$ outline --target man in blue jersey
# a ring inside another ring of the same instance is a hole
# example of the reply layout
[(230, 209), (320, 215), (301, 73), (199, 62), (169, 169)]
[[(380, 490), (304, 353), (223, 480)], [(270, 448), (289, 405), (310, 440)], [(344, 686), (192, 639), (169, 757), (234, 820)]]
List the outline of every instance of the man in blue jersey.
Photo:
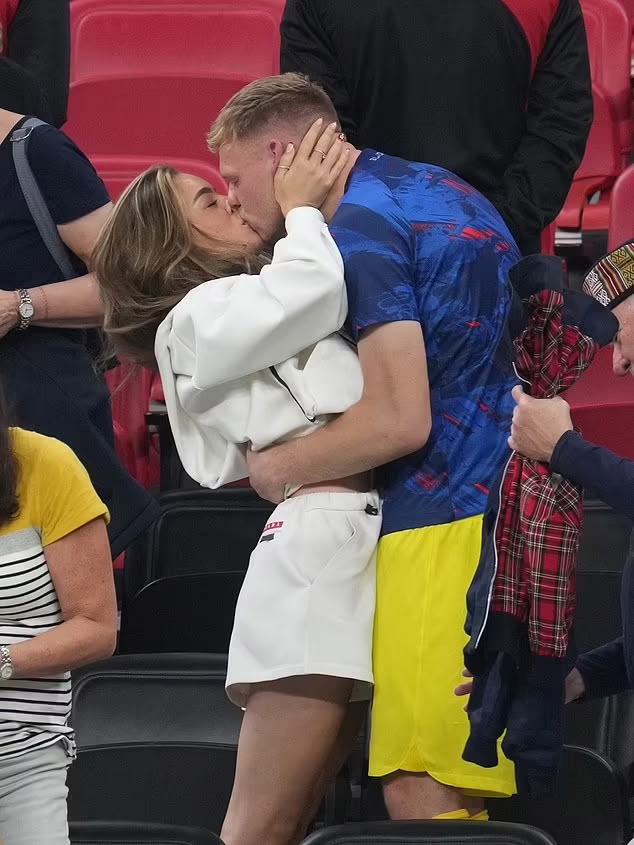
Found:
[[(461, 703), (453, 694), (463, 667), (465, 596), (479, 560), (482, 522), (489, 487), (507, 454), (513, 402), (509, 394), (516, 381), (506, 323), (511, 294), (506, 274), (521, 256), (498, 212), (478, 191), (444, 169), (350, 148), (350, 163), (322, 209), (344, 259), (349, 303), (347, 332), (357, 344), (366, 387), (359, 403), (321, 431), (253, 457), (254, 485), (271, 500), (283, 498), (284, 489), (341, 478), (382, 466), (378, 480), (384, 495), (383, 534), (379, 547), (374, 656), (375, 683), (370, 774), (383, 778), (386, 802), (392, 818), (484, 818), (483, 797), (514, 793), (514, 771), (505, 758), (495, 769), (482, 769), (461, 760), (469, 726)], [(229, 102), (210, 131), (209, 147), (220, 155), (221, 172), (228, 184), (230, 205), (266, 241), (273, 242), (283, 233), (283, 220), (273, 195), (273, 175), (288, 144), (297, 145), (316, 117), (328, 123), (337, 119), (331, 102), (321, 89), (300, 75), (288, 74), (251, 83)]]

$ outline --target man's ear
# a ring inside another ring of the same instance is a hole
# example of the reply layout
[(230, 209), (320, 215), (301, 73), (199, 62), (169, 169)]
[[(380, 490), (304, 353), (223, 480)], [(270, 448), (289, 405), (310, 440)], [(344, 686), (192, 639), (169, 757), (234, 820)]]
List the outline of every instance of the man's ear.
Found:
[(270, 155), (273, 160), (274, 167), (277, 168), (280, 160), (286, 148), (286, 144), (284, 144), (281, 140), (277, 139), (272, 139), (269, 143), (269, 149)]

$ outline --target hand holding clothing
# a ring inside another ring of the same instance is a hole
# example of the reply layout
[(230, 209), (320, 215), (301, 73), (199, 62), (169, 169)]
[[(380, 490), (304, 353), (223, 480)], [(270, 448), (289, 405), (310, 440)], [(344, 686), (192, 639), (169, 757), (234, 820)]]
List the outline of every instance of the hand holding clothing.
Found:
[(509, 444), (511, 448), (528, 458), (548, 463), (559, 440), (564, 433), (573, 429), (569, 405), (560, 397), (545, 399), (535, 399), (525, 394), (521, 386), (516, 386), (511, 393), (517, 404), (513, 414), (511, 433)]

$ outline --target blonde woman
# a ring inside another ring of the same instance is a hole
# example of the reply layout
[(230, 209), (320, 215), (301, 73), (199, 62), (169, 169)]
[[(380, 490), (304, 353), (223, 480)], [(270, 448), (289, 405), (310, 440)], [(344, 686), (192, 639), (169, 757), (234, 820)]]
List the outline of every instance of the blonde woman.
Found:
[[(323, 131), (318, 120), (296, 152), (290, 146), (275, 173), (276, 197), (286, 219), (287, 236), (277, 244), (269, 265), (260, 239), (211, 187), (199, 179), (162, 166), (140, 176), (121, 199), (94, 252), (94, 267), (103, 291), (107, 330), (122, 355), (159, 369), (179, 455), (187, 472), (203, 485), (214, 488), (247, 475), (246, 452), (307, 434), (360, 399), (363, 382), (356, 354), (337, 333), (348, 312), (342, 261), (318, 209), (346, 164), (345, 146), (334, 124)], [(380, 527), (380, 502), (366, 474), (287, 492), (286, 500), (276, 509), (253, 553), (237, 609), (229, 657), (227, 691), (232, 701), (246, 709), (240, 741), (234, 790), (221, 836), (228, 845), (290, 845), (302, 839), (307, 823), (355, 728), (360, 706), (349, 702), (366, 699), (372, 682), (371, 651), (375, 596), (375, 549)]]

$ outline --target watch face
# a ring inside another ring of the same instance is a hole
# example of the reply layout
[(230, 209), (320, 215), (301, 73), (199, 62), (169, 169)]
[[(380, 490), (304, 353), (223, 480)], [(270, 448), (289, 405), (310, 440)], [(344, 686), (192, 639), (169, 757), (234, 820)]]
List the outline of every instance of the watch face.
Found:
[(22, 318), (27, 319), (31, 318), (34, 313), (34, 308), (32, 304), (27, 302), (22, 302), (19, 307), (19, 313)]
[(13, 670), (12, 666), (6, 664), (1, 667), (0, 672), (0, 678), (3, 680), (9, 680), (13, 674)]

